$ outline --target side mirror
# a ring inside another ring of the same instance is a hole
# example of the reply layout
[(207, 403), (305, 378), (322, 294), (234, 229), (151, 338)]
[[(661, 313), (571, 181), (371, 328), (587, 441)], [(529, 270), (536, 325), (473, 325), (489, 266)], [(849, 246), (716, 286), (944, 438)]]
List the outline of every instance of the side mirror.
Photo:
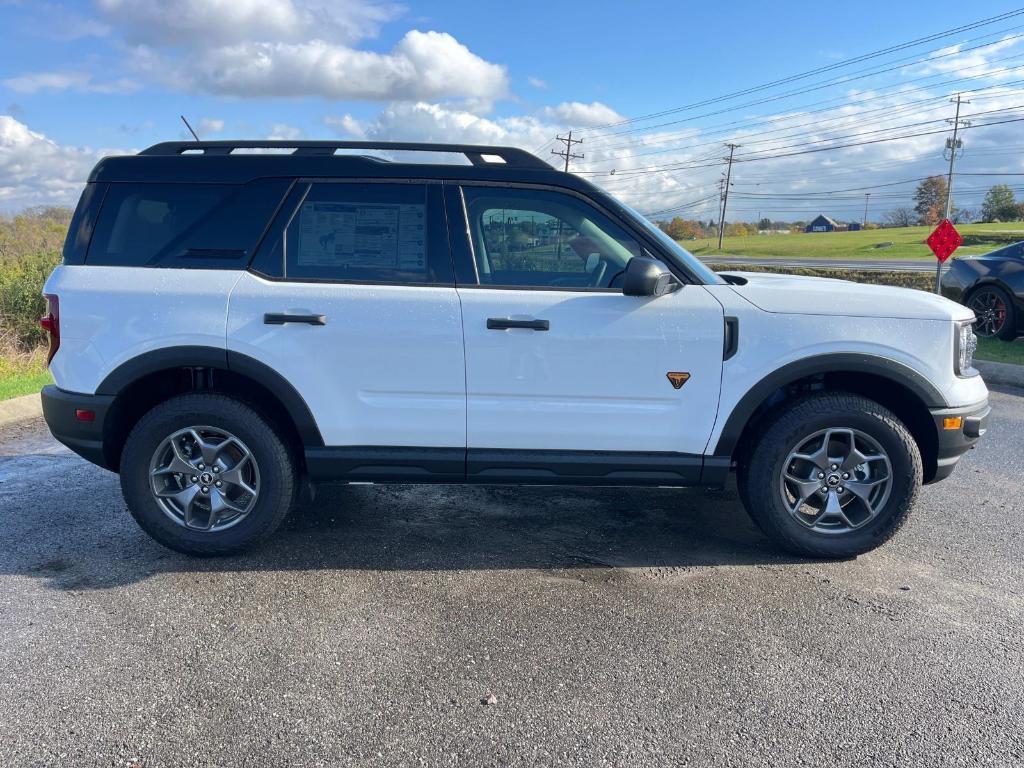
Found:
[(679, 285), (670, 271), (659, 261), (645, 257), (634, 257), (628, 262), (623, 281), (623, 295), (633, 296), (657, 297), (675, 290)]

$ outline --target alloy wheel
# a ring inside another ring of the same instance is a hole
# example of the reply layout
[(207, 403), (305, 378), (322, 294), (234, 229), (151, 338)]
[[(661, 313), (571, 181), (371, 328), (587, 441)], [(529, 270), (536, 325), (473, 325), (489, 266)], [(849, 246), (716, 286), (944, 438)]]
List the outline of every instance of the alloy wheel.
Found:
[(861, 528), (877, 516), (888, 501), (892, 487), (892, 464), (887, 454), (877, 441), (862, 431), (845, 426), (818, 431), (800, 440), (787, 456), (779, 476), (779, 489), (783, 503), (791, 516), (802, 525), (819, 533), (838, 534)]
[(188, 529), (209, 532), (221, 531), (236, 525), (250, 513), (258, 498), (260, 486), (259, 469), (251, 451), (240, 439), (225, 430), (208, 426), (194, 426), (179, 430), (162, 441), (154, 453), (150, 465), (150, 486), (154, 497), (165, 514), (176, 523)]
[(992, 337), (999, 334), (1006, 322), (1007, 308), (1001, 297), (993, 291), (983, 289), (975, 293), (968, 302), (968, 306), (974, 313), (976, 317), (974, 328), (976, 334), (985, 337)]

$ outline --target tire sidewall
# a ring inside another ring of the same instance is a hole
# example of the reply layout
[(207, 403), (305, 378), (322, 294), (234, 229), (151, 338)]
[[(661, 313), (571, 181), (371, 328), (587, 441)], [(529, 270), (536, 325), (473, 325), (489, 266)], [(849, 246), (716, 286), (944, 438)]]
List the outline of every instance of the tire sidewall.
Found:
[[(150, 411), (130, 433), (122, 454), (120, 474), (123, 493), (133, 517), (157, 541), (176, 550), (196, 554), (225, 554), (241, 550), (272, 533), (291, 504), (295, 483), (286, 449), (271, 427), (256, 412), (239, 402), (222, 396), (191, 395), (169, 400)], [(259, 472), (260, 485), (257, 500), (252, 510), (238, 523), (222, 531), (208, 532), (191, 530), (173, 521), (158, 503), (150, 488), (149, 473), (153, 454), (165, 439), (179, 430), (196, 426), (207, 426), (225, 430), (243, 442), (251, 452)]]
[[(760, 466), (755, 485), (760, 487), (766, 471), (769, 482), (766, 503), (773, 524), (785, 538), (798, 543), (802, 547), (828, 556), (847, 557), (874, 549), (889, 538), (913, 502), (922, 481), (921, 461), (916, 446), (911, 440), (909, 447), (899, 432), (876, 414), (853, 410), (843, 410), (791, 420), (783, 418), (776, 426), (780, 428), (758, 447), (757, 455), (770, 450), (771, 456), (754, 456)], [(854, 428), (870, 436), (888, 455), (892, 470), (892, 487), (884, 508), (869, 522), (861, 528), (843, 533), (831, 534), (814, 531), (795, 520), (782, 501), (780, 489), (780, 475), (790, 452), (813, 434), (827, 428)]]

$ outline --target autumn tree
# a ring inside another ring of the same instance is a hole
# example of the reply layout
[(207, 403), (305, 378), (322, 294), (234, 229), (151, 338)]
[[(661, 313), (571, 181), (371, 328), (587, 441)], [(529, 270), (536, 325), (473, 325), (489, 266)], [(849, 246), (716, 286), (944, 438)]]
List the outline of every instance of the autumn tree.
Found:
[(944, 216), (948, 188), (946, 179), (941, 176), (930, 176), (922, 181), (918, 186), (914, 194), (915, 208), (918, 224), (929, 225), (937, 224)]

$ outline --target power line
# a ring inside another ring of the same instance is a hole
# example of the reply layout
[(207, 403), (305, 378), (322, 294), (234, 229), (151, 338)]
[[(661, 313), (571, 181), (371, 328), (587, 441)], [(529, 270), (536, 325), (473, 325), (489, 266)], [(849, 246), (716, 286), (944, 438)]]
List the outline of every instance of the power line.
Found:
[(984, 26), (996, 23), (1024, 14), (1024, 8), (1019, 8), (1012, 11), (983, 19), (943, 31), (820, 67), (710, 99), (602, 125), (594, 126), (595, 130), (622, 125), (626, 125), (728, 100), (745, 95), (839, 69), (861, 62), (920, 45)]

